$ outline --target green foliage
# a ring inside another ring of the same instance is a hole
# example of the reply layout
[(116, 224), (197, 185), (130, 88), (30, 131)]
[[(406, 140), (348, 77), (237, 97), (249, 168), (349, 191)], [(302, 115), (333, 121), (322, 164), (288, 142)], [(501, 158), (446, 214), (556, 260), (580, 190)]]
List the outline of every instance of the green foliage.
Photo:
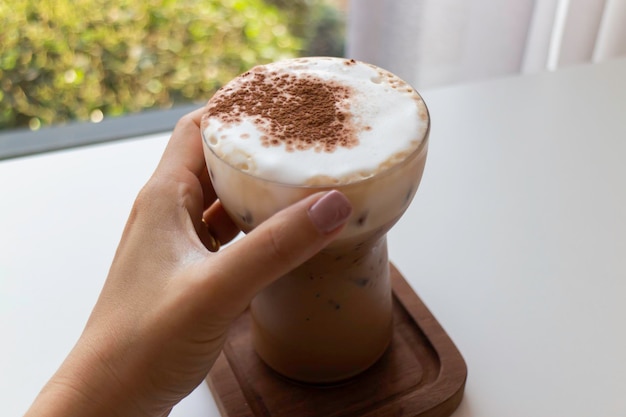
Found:
[(337, 7), (325, 2), (318, 2), (314, 8), (310, 11), (308, 33), (305, 37), (305, 44), (301, 54), (309, 56), (332, 56), (343, 57), (345, 52), (345, 17)]
[(268, 3), (275, 5), (286, 14), (288, 27), (294, 35), (304, 40), (301, 54), (307, 56), (344, 56), (344, 23), (345, 19), (336, 1), (330, 0), (264, 0)]
[(296, 55), (302, 47), (301, 39), (289, 32), (284, 11), (258, 0), (0, 0), (0, 128), (30, 125), (34, 127), (71, 120), (88, 120), (96, 115), (117, 115), (152, 107), (169, 107), (176, 103), (208, 99), (219, 86), (254, 65)]

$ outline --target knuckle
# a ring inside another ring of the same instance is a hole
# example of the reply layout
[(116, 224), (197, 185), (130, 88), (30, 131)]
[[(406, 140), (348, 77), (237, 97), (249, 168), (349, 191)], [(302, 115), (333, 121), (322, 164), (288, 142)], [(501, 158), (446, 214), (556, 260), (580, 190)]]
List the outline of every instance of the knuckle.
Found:
[(190, 114), (186, 114), (181, 117), (177, 121), (175, 126), (175, 130), (183, 129), (189, 126), (195, 126), (195, 122), (192, 115)]
[(159, 181), (149, 180), (139, 191), (132, 205), (129, 217), (129, 223), (133, 224), (137, 222), (137, 220), (141, 219), (154, 210), (154, 205), (160, 192), (157, 182)]
[(148, 208), (159, 192), (158, 189), (158, 184), (155, 184), (156, 181), (151, 179), (141, 188), (134, 202), (133, 207), (133, 211), (142, 211)]
[(271, 261), (284, 263), (286, 262), (291, 263), (291, 261), (295, 256), (296, 252), (296, 248), (287, 238), (288, 232), (288, 228), (285, 222), (277, 222), (276, 224), (269, 228), (267, 235), (268, 257), (269, 255)]

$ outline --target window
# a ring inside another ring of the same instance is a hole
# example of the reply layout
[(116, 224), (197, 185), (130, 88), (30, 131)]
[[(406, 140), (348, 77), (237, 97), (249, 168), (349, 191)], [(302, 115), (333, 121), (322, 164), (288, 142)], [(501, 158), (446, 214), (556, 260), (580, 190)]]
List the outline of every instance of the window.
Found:
[(97, 123), (110, 117), (139, 112), (148, 109), (166, 109), (185, 104), (205, 102), (219, 86), (254, 65), (300, 55), (343, 55), (343, 47), (346, 0), (26, 0), (19, 1), (0, 0), (0, 101), (0, 132), (17, 128), (32, 130), (77, 120)]

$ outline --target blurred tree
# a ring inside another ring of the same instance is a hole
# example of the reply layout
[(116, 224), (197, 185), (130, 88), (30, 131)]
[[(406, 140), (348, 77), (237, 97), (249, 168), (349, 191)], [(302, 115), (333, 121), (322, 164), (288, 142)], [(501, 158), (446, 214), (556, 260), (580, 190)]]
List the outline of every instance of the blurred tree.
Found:
[(343, 57), (345, 53), (345, 17), (344, 12), (333, 5), (325, 2), (321, 2), (315, 9), (311, 11), (311, 22), (313, 22), (313, 27), (309, 36), (305, 38), (303, 55), (314, 56), (332, 56)]
[(153, 107), (169, 107), (176, 103), (208, 99), (219, 86), (254, 65), (297, 55), (302, 49), (302, 42), (285, 23), (290, 13), (259, 0), (0, 0), (0, 128), (30, 125), (32, 129), (44, 125), (72, 120), (98, 120), (107, 115), (117, 115)]
[(274, 5), (284, 12), (288, 18), (287, 23), (291, 33), (303, 40), (301, 55), (312, 56), (344, 56), (345, 18), (345, 1), (333, 0), (266, 0), (267, 3)]

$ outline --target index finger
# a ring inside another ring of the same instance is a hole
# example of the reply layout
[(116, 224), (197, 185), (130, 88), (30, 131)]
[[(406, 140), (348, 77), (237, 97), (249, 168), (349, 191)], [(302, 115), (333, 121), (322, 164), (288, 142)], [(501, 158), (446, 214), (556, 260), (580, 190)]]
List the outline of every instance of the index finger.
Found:
[(166, 176), (180, 175), (181, 169), (193, 174), (199, 181), (201, 185), (203, 193), (203, 204), (204, 208), (209, 207), (217, 198), (208, 174), (203, 150), (200, 124), (204, 109), (200, 108), (183, 116), (177, 123), (159, 164), (157, 168), (157, 173), (164, 172)]
[(177, 123), (159, 164), (159, 169), (173, 170), (177, 170), (184, 167), (199, 178), (203, 175), (206, 170), (206, 165), (203, 152), (200, 124), (204, 108), (199, 108), (182, 117)]

